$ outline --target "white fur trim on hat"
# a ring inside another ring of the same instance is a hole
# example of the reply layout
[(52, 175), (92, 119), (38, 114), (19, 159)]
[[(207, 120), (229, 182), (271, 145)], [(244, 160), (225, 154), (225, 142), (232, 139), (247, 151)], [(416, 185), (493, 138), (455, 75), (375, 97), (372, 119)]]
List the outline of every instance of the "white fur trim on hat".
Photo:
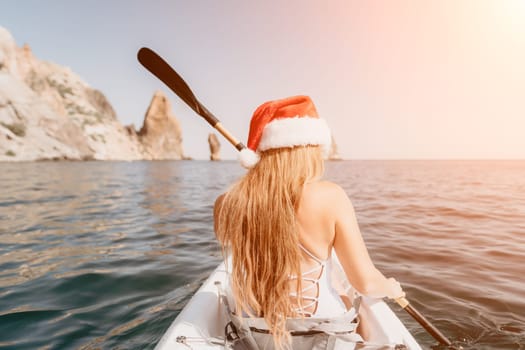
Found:
[(260, 157), (257, 153), (252, 150), (248, 148), (243, 148), (239, 153), (239, 160), (242, 166), (248, 169), (254, 167), (258, 162), (260, 158)]
[(325, 120), (320, 118), (306, 117), (296, 117), (275, 119), (269, 123), (264, 127), (261, 139), (257, 150), (263, 151), (269, 149), (287, 147), (311, 145), (321, 145), (325, 153), (329, 152), (331, 143), (331, 132)]

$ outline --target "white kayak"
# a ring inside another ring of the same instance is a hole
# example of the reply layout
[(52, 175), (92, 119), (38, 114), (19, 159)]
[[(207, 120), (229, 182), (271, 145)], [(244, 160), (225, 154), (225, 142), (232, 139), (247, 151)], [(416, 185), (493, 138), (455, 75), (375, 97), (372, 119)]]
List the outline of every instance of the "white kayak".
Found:
[[(225, 264), (221, 263), (199, 289), (172, 323), (155, 348), (156, 350), (221, 349), (229, 349), (225, 345), (225, 328), (229, 320), (225, 305), (221, 300), (217, 284), (227, 286), (228, 276)], [(364, 333), (368, 335), (364, 346), (359, 349), (397, 349), (420, 350), (421, 347), (400, 320), (385, 302), (380, 299), (375, 299), (363, 297), (359, 311), (359, 315)]]

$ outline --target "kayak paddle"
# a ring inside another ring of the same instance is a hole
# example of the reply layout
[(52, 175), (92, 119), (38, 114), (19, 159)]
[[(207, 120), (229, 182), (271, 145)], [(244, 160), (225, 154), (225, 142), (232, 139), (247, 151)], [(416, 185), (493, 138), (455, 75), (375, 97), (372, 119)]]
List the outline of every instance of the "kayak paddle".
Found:
[[(198, 114), (204, 118), (207, 122), (224, 136), (236, 149), (240, 151), (245, 148), (244, 144), (239, 141), (225, 129), (217, 118), (203, 105), (198, 100), (188, 85), (176, 71), (161, 57), (151, 49), (143, 47), (138, 52), (137, 57), (139, 62), (149, 71), (164, 83), (191, 108)], [(436, 340), (443, 345), (450, 346), (453, 344), (446, 337), (409, 303), (406, 298), (399, 298), (395, 301), (408, 313)]]
[(138, 52), (137, 57), (139, 62), (149, 71), (164, 83), (190, 107), (198, 114), (204, 118), (208, 123), (218, 131), (233, 145), (240, 151), (246, 147), (228, 132), (222, 125), (218, 119), (204, 106), (199, 102), (187, 84), (173, 68), (161, 57), (151, 49), (143, 47)]
[(434, 326), (416, 309), (412, 306), (406, 298), (402, 297), (394, 300), (398, 303), (399, 307), (400, 306), (409, 314), (436, 340), (442, 345), (451, 346), (452, 344), (450, 340), (445, 336)]

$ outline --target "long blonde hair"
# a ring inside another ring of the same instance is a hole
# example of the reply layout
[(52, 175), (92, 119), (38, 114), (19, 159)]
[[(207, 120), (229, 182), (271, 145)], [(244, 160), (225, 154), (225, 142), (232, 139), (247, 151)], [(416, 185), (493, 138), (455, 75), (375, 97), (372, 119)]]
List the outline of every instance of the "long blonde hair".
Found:
[(295, 302), (290, 299), (291, 285), (289, 276), (301, 276), (298, 230), (296, 213), (305, 183), (320, 178), (324, 170), (322, 152), (320, 146), (300, 146), (301, 147), (271, 149), (262, 153), (260, 161), (226, 193), (220, 206), (216, 222), (216, 233), (222, 245), (224, 253), (230, 252), (232, 256), (231, 286), (236, 302), (236, 311), (239, 315), (244, 312), (251, 316), (263, 316), (274, 338), (274, 342), (277, 348), (286, 347), (290, 340), (289, 333), (286, 329), (286, 317), (294, 317), (301, 316), (293, 309), (301, 306), (301, 282), (298, 278)]

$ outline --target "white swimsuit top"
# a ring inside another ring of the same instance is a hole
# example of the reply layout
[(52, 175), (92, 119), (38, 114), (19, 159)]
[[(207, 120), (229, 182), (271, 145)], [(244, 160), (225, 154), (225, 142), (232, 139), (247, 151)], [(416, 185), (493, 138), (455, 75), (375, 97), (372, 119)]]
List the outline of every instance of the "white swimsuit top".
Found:
[[(342, 299), (333, 287), (331, 282), (332, 268), (331, 255), (325, 260), (321, 260), (310, 252), (303, 246), (299, 244), (300, 248), (312, 259), (319, 265), (301, 274), (302, 284), (302, 292), (303, 308), (297, 308), (295, 311), (307, 317), (332, 317), (343, 314), (347, 311)], [(316, 296), (309, 296), (303, 294), (313, 288), (317, 288)], [(319, 271), (319, 274), (317, 278), (310, 277), (313, 273)], [(290, 293), (290, 297), (296, 297), (296, 293), (294, 292)], [(313, 313), (303, 309), (310, 309), (313, 307)], [(290, 276), (290, 279), (297, 279), (297, 276)]]

